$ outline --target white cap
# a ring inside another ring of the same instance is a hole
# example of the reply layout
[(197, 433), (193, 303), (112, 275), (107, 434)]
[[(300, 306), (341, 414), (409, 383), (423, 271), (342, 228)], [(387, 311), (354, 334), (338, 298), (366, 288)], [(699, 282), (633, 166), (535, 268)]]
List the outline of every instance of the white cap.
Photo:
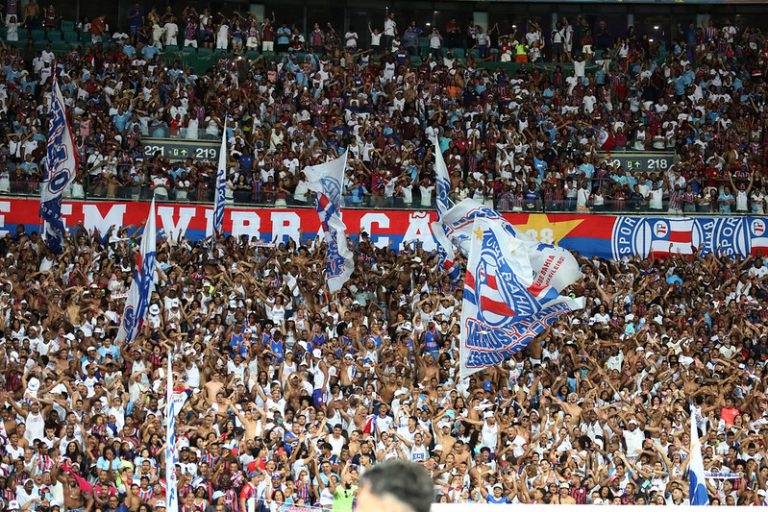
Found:
[(320, 358), (322, 357), (322, 353), (320, 349), (316, 348), (312, 350), (312, 356), (319, 359)]
[(494, 413), (491, 411), (486, 411), (485, 413), (484, 411), (483, 418), (486, 419), (492, 418), (494, 417)]

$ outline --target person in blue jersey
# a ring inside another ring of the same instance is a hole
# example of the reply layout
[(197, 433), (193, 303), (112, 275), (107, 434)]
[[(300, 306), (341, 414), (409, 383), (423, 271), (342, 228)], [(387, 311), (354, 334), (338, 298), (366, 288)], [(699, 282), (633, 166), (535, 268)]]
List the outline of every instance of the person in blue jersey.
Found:
[(249, 348), (245, 342), (243, 334), (243, 326), (242, 322), (237, 322), (229, 329), (228, 333), (229, 341), (228, 343), (231, 350), (231, 357), (233, 358), (237, 354), (244, 358), (246, 357)]
[(319, 323), (314, 323), (312, 327), (312, 335), (310, 341), (313, 347), (318, 348), (325, 344), (326, 340), (325, 334), (321, 331), (322, 327)]
[(426, 330), (424, 333), (423, 344), (425, 349), (433, 358), (437, 359), (439, 355), (440, 343), (442, 336), (436, 327), (435, 322), (430, 321)]
[(273, 364), (280, 365), (283, 361), (285, 355), (285, 351), (284, 340), (282, 339), (282, 335), (280, 331), (275, 331), (271, 338), (269, 342), (268, 349), (269, 353), (273, 356)]

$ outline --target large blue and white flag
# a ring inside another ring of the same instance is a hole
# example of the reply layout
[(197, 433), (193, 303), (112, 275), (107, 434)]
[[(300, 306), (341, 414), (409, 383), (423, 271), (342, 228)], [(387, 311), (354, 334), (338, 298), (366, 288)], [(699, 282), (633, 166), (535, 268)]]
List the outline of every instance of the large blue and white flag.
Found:
[(699, 440), (697, 422), (695, 417), (693, 404), (691, 402), (690, 406), (691, 416), (690, 450), (689, 453), (690, 458), (689, 467), (689, 501), (690, 505), (709, 505), (709, 501), (708, 494), (705, 483), (705, 473), (700, 441)]
[(62, 194), (75, 178), (77, 173), (78, 161), (73, 138), (67, 119), (64, 100), (58, 81), (54, 75), (52, 90), (46, 161), (46, 175), (41, 188), (41, 201), (40, 214), (44, 222), (44, 235), (46, 243), (53, 253), (58, 254), (62, 252), (65, 235), (65, 226), (61, 216), (61, 206)]
[(431, 225), (436, 244), (439, 259), (438, 268), (446, 271), (451, 280), (455, 282), (459, 279), (461, 274), (460, 267), (455, 261), (455, 255), (453, 247), (450, 241), (446, 235), (446, 227), (443, 222), (444, 217), (451, 207), (451, 202), (449, 198), (451, 183), (446, 164), (443, 158), (438, 137), (436, 134), (434, 141), (435, 169), (436, 203), (438, 220)]
[(156, 228), (155, 205), (154, 198), (151, 203), (148, 216), (142, 236), (140, 250), (134, 271), (132, 284), (129, 290), (116, 340), (118, 342), (125, 340), (132, 341), (140, 330), (148, 308), (150, 299), (154, 289), (157, 232)]
[(213, 219), (212, 225), (214, 234), (219, 237), (223, 232), (223, 222), (225, 207), (226, 196), (227, 146), (227, 124), (225, 119), (220, 148), (215, 188)]
[(488, 367), (498, 365), (526, 347), (534, 338), (564, 314), (583, 307), (583, 300), (560, 296), (555, 288), (549, 286), (542, 288), (538, 282), (532, 259), (531, 244), (508, 233), (503, 224), (495, 220), (482, 217), (475, 217), (470, 232), (470, 248), (464, 287), (461, 328), (460, 373), (462, 378)]
[(176, 416), (173, 385), (172, 364), (172, 355), (169, 351), (166, 375), (166, 412), (165, 416), (166, 422), (165, 457), (166, 504), (166, 512), (178, 512), (178, 493), (177, 488), (176, 465), (178, 458), (176, 443), (175, 426)]
[(542, 291), (552, 286), (558, 293), (582, 277), (578, 262), (574, 256), (566, 249), (553, 245), (541, 243), (520, 232), (499, 213), (471, 199), (465, 199), (450, 209), (443, 217), (444, 230), (448, 239), (467, 257), (470, 252), (472, 231), (475, 218), (484, 218), (495, 221), (510, 236), (523, 243), (530, 256), (530, 261), (535, 277), (534, 282)]
[(329, 291), (333, 293), (341, 289), (353, 273), (354, 267), (354, 261), (353, 254), (348, 245), (346, 235), (346, 227), (341, 218), (342, 195), (347, 156), (346, 150), (341, 156), (329, 162), (305, 168), (304, 172), (308, 183), (308, 188), (315, 193), (317, 204), (317, 211), (327, 245), (326, 258), (326, 278)]

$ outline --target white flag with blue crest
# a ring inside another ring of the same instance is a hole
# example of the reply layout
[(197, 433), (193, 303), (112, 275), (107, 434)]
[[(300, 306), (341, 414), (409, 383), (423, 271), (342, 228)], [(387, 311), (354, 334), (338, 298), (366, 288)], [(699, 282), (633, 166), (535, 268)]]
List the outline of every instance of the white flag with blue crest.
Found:
[(583, 307), (584, 300), (561, 296), (553, 286), (540, 287), (532, 262), (530, 244), (513, 236), (496, 220), (483, 217), (475, 217), (472, 223), (469, 242), (470, 246), (464, 285), (460, 342), (460, 376), (466, 377), (487, 367), (498, 365), (526, 347), (537, 336), (562, 315)]
[(134, 270), (133, 278), (123, 312), (119, 329), (116, 338), (117, 343), (124, 340), (132, 341), (140, 330), (144, 320), (154, 288), (156, 252), (156, 241), (157, 237), (154, 198), (151, 203), (141, 242), (140, 249)]
[(344, 177), (346, 166), (347, 154), (346, 150), (342, 155), (331, 161), (321, 164), (307, 167), (304, 172), (308, 183), (308, 188), (315, 193), (318, 215), (324, 234), (327, 245), (326, 256), (326, 280), (329, 291), (333, 293), (341, 289), (351, 276), (354, 269), (354, 259), (353, 254), (348, 245), (346, 235), (346, 227), (342, 220), (341, 211)]

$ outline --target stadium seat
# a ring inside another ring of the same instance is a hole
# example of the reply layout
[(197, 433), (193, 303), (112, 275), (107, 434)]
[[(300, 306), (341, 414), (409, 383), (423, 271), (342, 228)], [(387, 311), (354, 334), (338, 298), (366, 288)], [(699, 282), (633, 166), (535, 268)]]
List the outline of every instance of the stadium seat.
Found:
[(33, 29), (32, 32), (32, 39), (35, 41), (44, 41), (46, 40), (45, 31), (41, 29)]
[(177, 53), (179, 49), (177, 45), (168, 45), (164, 47), (163, 51), (166, 53)]
[(245, 51), (245, 56), (249, 59), (254, 59), (258, 57), (259, 56), (259, 52), (257, 51), (247, 51), (246, 53)]
[(182, 49), (183, 53), (188, 54), (196, 54), (197, 52), (197, 48), (190, 46), (184, 46)]
[(50, 41), (61, 41), (62, 39), (62, 32), (61, 32), (57, 30), (52, 30), (47, 32), (47, 39)]
[(62, 37), (64, 41), (69, 42), (75, 42), (79, 41), (79, 35), (77, 32), (71, 31), (66, 31), (62, 32)]
[(212, 54), (212, 50), (211, 48), (201, 47), (200, 49), (199, 47), (197, 53), (198, 57), (207, 57), (211, 55)]
[(75, 29), (75, 23), (72, 21), (64, 20), (60, 22), (60, 27), (62, 31), (74, 31)]
[(70, 51), (71, 47), (70, 43), (65, 41), (53, 41), (51, 44), (53, 52), (57, 53), (61, 52), (66, 53)]

